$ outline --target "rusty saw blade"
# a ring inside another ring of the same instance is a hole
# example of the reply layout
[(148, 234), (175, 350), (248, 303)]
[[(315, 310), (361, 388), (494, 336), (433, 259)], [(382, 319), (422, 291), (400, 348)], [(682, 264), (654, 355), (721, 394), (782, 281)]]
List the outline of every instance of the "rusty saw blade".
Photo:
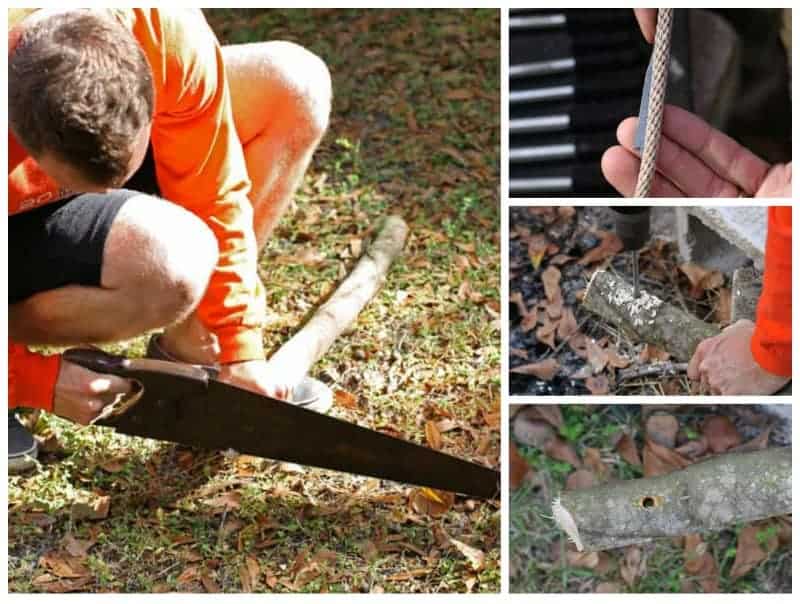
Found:
[(73, 349), (64, 353), (64, 359), (94, 371), (132, 379), (139, 390), (135, 395), (107, 408), (94, 423), (112, 428), (121, 433), (214, 450), (232, 449), (243, 454), (313, 466), (439, 489), (487, 499), (500, 497), (500, 475), (497, 471), (397, 438), (273, 398), (257, 394), (216, 380), (214, 369), (148, 359), (131, 359), (108, 354), (95, 349)]

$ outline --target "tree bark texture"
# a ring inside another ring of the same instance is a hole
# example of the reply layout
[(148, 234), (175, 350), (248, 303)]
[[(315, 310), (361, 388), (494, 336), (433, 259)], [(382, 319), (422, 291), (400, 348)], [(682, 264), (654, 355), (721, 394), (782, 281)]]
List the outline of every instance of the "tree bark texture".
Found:
[(625, 331), (628, 336), (659, 347), (667, 351), (678, 361), (689, 361), (699, 343), (705, 339), (720, 334), (718, 328), (699, 319), (645, 291), (640, 291), (639, 298), (634, 298), (632, 286), (619, 276), (607, 271), (597, 271), (592, 277), (586, 291), (583, 303), (584, 307)]
[(393, 261), (402, 251), (406, 240), (408, 228), (404, 220), (398, 216), (387, 216), (377, 229), (376, 236), (369, 244), (351, 272), (326, 301), (316, 309), (311, 317), (295, 335), (275, 352), (270, 359), (282, 366), (291, 366), (294, 374), (301, 376), (307, 374), (309, 370), (329, 349), (337, 337), (351, 325), (364, 307), (380, 288)]
[(654, 539), (719, 530), (732, 525), (792, 513), (791, 468), (791, 447), (778, 447), (754, 452), (725, 454), (662, 476), (610, 483), (587, 489), (563, 492), (553, 503), (553, 517), (582, 551), (597, 551), (650, 541)]

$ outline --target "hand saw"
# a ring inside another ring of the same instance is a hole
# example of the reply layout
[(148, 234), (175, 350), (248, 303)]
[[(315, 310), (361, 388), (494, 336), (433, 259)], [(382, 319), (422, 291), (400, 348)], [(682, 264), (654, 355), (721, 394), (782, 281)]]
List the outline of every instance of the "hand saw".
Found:
[(497, 471), (419, 445), (218, 381), (215, 369), (151, 359), (132, 359), (108, 354), (96, 349), (72, 349), (64, 352), (64, 359), (96, 372), (115, 375), (133, 380), (136, 389), (133, 395), (108, 406), (93, 423), (110, 427), (121, 433), (213, 450), (233, 449), (239, 453), (424, 486), (487, 499), (500, 497), (500, 475)]

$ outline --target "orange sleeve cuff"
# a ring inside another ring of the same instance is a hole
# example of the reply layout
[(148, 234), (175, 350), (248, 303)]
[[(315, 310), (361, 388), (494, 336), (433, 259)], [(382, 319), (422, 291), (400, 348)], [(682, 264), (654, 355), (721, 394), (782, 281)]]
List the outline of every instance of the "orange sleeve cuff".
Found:
[(22, 407), (40, 408), (51, 412), (54, 404), (55, 388), (61, 365), (61, 355), (54, 355), (46, 356), (30, 352), (22, 345), (9, 343), (9, 371), (8, 375), (9, 383), (9, 408)]
[(263, 360), (265, 357), (261, 329), (238, 327), (227, 327), (216, 331), (221, 351), (219, 359), (220, 363), (224, 364), (254, 360)]

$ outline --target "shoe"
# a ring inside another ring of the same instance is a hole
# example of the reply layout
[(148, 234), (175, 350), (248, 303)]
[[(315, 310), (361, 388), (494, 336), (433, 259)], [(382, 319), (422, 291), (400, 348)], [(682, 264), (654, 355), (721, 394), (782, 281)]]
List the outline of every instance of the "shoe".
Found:
[(8, 411), (8, 474), (20, 474), (28, 471), (35, 467), (38, 450), (37, 443), (32, 435), (19, 421), (13, 411)]
[[(292, 390), (290, 403), (325, 415), (333, 405), (333, 392), (327, 385), (313, 378), (306, 376)], [(169, 353), (161, 346), (159, 335), (152, 335), (148, 343), (146, 354), (146, 358), (180, 363), (181, 361)]]

